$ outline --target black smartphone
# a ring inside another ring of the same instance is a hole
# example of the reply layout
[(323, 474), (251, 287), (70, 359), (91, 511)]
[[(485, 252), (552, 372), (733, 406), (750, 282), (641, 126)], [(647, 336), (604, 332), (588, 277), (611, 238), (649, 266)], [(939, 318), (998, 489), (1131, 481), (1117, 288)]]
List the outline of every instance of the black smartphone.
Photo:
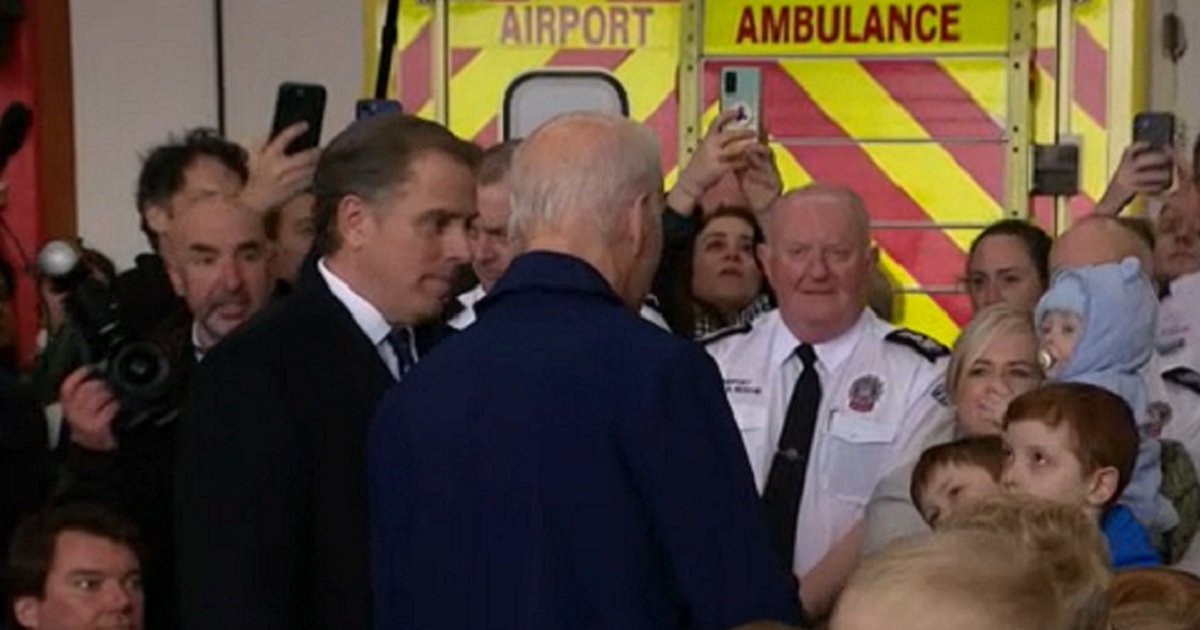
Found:
[(1135, 142), (1146, 142), (1152, 150), (1167, 151), (1174, 145), (1176, 124), (1174, 114), (1167, 112), (1143, 112), (1136, 115), (1134, 121), (1133, 138)]
[(280, 85), (277, 96), (274, 118), (272, 125), (272, 138), (288, 127), (302, 121), (308, 123), (307, 130), (291, 142), (286, 149), (286, 153), (290, 154), (319, 146), (326, 100), (326, 88), (320, 85), (288, 82)]
[(403, 112), (403, 107), (399, 101), (392, 99), (375, 99), (361, 99), (356, 102), (355, 120), (359, 121), (371, 118), (378, 115), (391, 112)]

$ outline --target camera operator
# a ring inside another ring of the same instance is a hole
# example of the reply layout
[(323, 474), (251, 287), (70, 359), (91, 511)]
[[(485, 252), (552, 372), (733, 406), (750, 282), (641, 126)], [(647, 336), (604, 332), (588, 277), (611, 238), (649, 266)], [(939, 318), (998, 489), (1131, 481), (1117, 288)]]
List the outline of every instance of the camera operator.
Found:
[(305, 123), (298, 123), (249, 152), (210, 129), (197, 128), (152, 149), (144, 159), (137, 186), (137, 204), (143, 230), (153, 251), (136, 257), (135, 267), (121, 274), (115, 284), (122, 322), (133, 335), (144, 336), (160, 328), (164, 322), (182, 314), (185, 308), (172, 289), (161, 255), (174, 217), (185, 207), (207, 198), (239, 196), (242, 203), (260, 216), (293, 198), (310, 185), (319, 151), (312, 149), (288, 155), (285, 150), (289, 143), (306, 129)]
[(147, 613), (150, 627), (173, 627), (175, 603), (173, 580), (172, 493), (176, 427), (174, 419), (183, 400), (191, 372), (207, 351), (261, 309), (269, 300), (273, 279), (270, 273), (270, 251), (259, 215), (229, 198), (208, 198), (176, 214), (172, 226), (166, 268), (175, 291), (187, 305), (188, 315), (170, 323), (151, 337), (169, 356), (172, 382), (162, 416), (132, 428), (121, 429), (122, 406), (109, 383), (84, 366), (66, 377), (61, 388), (64, 416), (69, 428), (69, 444), (59, 500), (97, 502), (138, 524), (150, 553), (146, 572), (153, 578), (147, 596)]

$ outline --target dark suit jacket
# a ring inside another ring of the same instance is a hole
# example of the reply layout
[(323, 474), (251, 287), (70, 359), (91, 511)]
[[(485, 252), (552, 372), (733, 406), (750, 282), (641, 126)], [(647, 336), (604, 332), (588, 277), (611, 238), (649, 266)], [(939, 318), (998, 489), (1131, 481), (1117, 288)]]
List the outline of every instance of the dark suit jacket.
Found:
[(214, 348), (198, 368), (182, 420), (176, 496), (183, 629), (205, 630), (298, 630), (307, 629), (365, 630), (370, 624), (365, 481), (365, 432), (378, 400), (394, 380), (374, 347), (318, 274), (291, 296), (275, 304)]
[(698, 345), (663, 332), (623, 306), (599, 273), (579, 259), (550, 253), (529, 253), (518, 258), (479, 308), (479, 321), (443, 344), (385, 397), (371, 431), (369, 473), (377, 630), (505, 630), (730, 628), (756, 619), (795, 622), (799, 612), (791, 579), (772, 555), (766, 521), (716, 365)]

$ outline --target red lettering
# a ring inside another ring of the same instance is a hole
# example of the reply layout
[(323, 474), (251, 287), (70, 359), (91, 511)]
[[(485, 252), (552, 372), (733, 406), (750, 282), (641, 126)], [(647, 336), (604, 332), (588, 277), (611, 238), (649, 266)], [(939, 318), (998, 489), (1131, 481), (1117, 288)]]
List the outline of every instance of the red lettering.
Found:
[(747, 5), (743, 10), (739, 23), (736, 39), (736, 43), (740, 44), (744, 42), (758, 43), (758, 35), (754, 17), (754, 10)]
[(941, 41), (946, 42), (956, 42), (961, 41), (961, 36), (957, 29), (960, 23), (960, 19), (958, 14), (961, 9), (961, 4), (956, 3), (943, 5), (941, 15)]
[(588, 45), (597, 46), (601, 45), (604, 41), (604, 37), (606, 28), (606, 17), (603, 10), (598, 6), (592, 5), (585, 10), (583, 18), (583, 32), (585, 41)]
[(640, 6), (632, 8), (633, 13), (637, 19), (638, 25), (638, 46), (644, 46), (647, 41), (647, 33), (646, 26), (648, 17), (653, 14), (653, 8)]
[(780, 7), (777, 15), (772, 6), (765, 6), (763, 9), (763, 26), (762, 39), (764, 43), (782, 43), (787, 41), (788, 35), (787, 25), (789, 20), (790, 7), (786, 6)]
[(611, 7), (609, 38), (610, 45), (623, 46), (629, 46), (628, 19), (628, 7)]
[(855, 32), (855, 25), (853, 21), (852, 7), (848, 5), (844, 7), (843, 18), (843, 25), (844, 41), (848, 43), (861, 43), (863, 40), (862, 34)]
[(902, 32), (901, 41), (912, 41), (912, 6), (906, 6), (902, 7), (893, 5), (889, 7), (889, 13), (888, 36), (887, 41), (892, 42), (897, 40), (897, 31)]
[(808, 5), (800, 5), (794, 8), (793, 17), (793, 43), (807, 43), (812, 40), (814, 31), (813, 26), (813, 8)]
[(502, 27), (500, 41), (501, 45), (508, 44), (515, 44), (520, 45), (522, 41), (520, 29), (520, 22), (517, 17), (515, 7), (510, 6), (506, 10), (502, 23)]
[[(936, 21), (938, 14), (937, 8), (931, 4), (924, 4), (917, 9), (915, 17), (917, 36), (920, 41), (926, 43), (933, 42), (937, 37), (938, 33)], [(931, 25), (926, 22), (933, 21)], [(927, 18), (932, 18), (932, 20), (927, 20)]]
[(536, 16), (536, 36), (532, 38), (534, 44), (541, 45), (547, 43), (554, 45), (559, 45), (556, 39), (555, 25), (556, 15), (555, 7), (547, 6), (535, 6)]
[(580, 21), (580, 16), (578, 7), (569, 5), (561, 7), (561, 13), (559, 19), (560, 39), (561, 45), (567, 45), (571, 40), (571, 36), (574, 30), (578, 28)]
[[(840, 24), (841, 6), (828, 7), (819, 5), (816, 9), (817, 35), (820, 42), (828, 44), (836, 42), (840, 37)], [(826, 21), (826, 17), (832, 18)]]
[(872, 5), (868, 12), (862, 36), (864, 41), (869, 41), (880, 42), (884, 41), (880, 11), (878, 5)]

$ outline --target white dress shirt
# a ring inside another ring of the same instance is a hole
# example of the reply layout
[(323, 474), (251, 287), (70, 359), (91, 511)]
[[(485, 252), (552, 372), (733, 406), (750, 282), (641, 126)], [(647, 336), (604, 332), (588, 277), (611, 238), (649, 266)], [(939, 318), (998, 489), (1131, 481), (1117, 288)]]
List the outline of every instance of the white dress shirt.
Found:
[[(399, 366), (397, 357), (388, 341), (388, 334), (392, 331), (392, 327), (375, 307), (329, 269), (323, 258), (318, 261), (318, 269), (334, 297), (346, 307), (356, 324), (371, 342), (382, 360), (394, 378), (399, 378)], [(412, 360), (416, 362), (416, 348), (411, 346)]]
[[(879, 319), (867, 308), (854, 326), (840, 337), (814, 346), (822, 394), (798, 519), (793, 571), (803, 577), (863, 516), (865, 507), (878, 483), (892, 470), (915, 459), (931, 441), (944, 439), (949, 432), (942, 381), (947, 360), (945, 356), (928, 357), (911, 345), (887, 339), (898, 330)], [(706, 339), (706, 348), (719, 365), (759, 492), (763, 491), (785, 421), (789, 399), (804, 367), (794, 351), (800, 344), (775, 309), (759, 317), (752, 326)], [(943, 352), (934, 342), (929, 342), (929, 351)]]
[(458, 313), (447, 322), (449, 326), (457, 330), (464, 330), (476, 321), (475, 304), (486, 296), (486, 292), (481, 285), (476, 285), (474, 288), (457, 296), (456, 299), (462, 306), (463, 310)]

